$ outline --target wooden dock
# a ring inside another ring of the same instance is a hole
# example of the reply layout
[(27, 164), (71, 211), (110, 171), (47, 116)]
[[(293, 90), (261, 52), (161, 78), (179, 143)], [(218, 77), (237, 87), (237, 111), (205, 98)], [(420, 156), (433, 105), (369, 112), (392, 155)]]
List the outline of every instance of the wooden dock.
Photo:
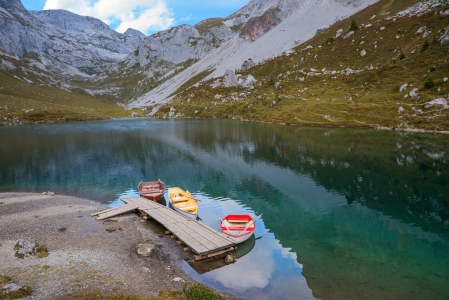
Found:
[(169, 234), (173, 234), (172, 238), (179, 239), (178, 244), (185, 244), (188, 248), (184, 250), (190, 250), (197, 255), (194, 255), (195, 260), (200, 260), (215, 256), (235, 249), (235, 242), (223, 234), (198, 221), (188, 218), (165, 206), (141, 197), (134, 197), (132, 198), (124, 198), (120, 199), (127, 204), (125, 205), (110, 209), (93, 214), (90, 216), (98, 216), (96, 220), (102, 220), (120, 214), (137, 209), (155, 220), (161, 224), (167, 229)]

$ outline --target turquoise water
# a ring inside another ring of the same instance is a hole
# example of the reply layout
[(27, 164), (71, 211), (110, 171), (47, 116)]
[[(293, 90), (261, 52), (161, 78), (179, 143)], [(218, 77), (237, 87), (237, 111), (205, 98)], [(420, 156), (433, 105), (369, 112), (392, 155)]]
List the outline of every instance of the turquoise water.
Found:
[(79, 196), (116, 206), (121, 204), (119, 197), (137, 195), (136, 186), (140, 180), (162, 180), (169, 186), (179, 186), (201, 199), (199, 215), (203, 222), (219, 230), (219, 223), (215, 215), (240, 214), (263, 215), (257, 225), (254, 238), (238, 248), (240, 257), (235, 264), (226, 266), (217, 262), (205, 264), (185, 264), (188, 272), (197, 279), (211, 286), (253, 299), (449, 299), (449, 136), (412, 134), (351, 129), (308, 128), (223, 120), (166, 120), (136, 119), (107, 121), (7, 127), (0, 128), (0, 191), (46, 191)]

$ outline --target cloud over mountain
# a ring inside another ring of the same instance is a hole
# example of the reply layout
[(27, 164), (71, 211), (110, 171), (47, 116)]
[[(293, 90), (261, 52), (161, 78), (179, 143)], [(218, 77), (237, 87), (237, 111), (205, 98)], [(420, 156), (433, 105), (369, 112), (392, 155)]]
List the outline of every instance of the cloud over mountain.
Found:
[(173, 12), (169, 8), (165, 0), (98, 0), (93, 2), (88, 0), (47, 0), (43, 10), (54, 9), (64, 9), (81, 15), (92, 16), (100, 19), (108, 24), (114, 23), (118, 24), (116, 31), (124, 33), (129, 28), (133, 28), (148, 34), (149, 31), (162, 30), (166, 29), (173, 25), (175, 20)]

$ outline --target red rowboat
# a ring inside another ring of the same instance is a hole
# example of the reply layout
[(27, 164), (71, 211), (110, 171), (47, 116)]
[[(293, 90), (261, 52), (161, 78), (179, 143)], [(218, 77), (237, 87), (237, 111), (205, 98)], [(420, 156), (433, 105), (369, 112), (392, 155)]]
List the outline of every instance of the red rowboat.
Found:
[(165, 189), (165, 184), (159, 179), (158, 181), (148, 182), (143, 182), (141, 181), (138, 186), (139, 194), (140, 192), (141, 197), (143, 197), (156, 202), (160, 200), (164, 195), (166, 188)]
[(224, 218), (220, 224), (220, 228), (223, 233), (228, 236), (232, 238), (237, 244), (249, 239), (254, 232), (255, 228), (255, 222), (250, 215), (229, 215)]

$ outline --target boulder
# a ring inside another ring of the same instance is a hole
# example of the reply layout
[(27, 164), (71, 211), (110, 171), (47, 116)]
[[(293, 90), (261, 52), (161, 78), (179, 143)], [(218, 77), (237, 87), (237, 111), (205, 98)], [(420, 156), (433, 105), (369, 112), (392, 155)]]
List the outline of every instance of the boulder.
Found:
[(243, 85), (246, 87), (250, 87), (256, 84), (257, 82), (257, 81), (252, 75), (248, 75)]
[[(236, 86), (238, 85), (238, 81), (237, 77), (234, 72), (235, 71), (227, 70), (226, 73), (226, 75), (223, 80), (223, 86), (227, 87), (231, 87)], [(230, 73), (227, 72), (230, 71)]]
[(366, 51), (364, 50), (362, 50), (360, 54), (362, 57), (366, 55)]
[(233, 256), (229, 254), (228, 254), (225, 259), (225, 263), (228, 264), (234, 263), (236, 262), (236, 258)]
[(399, 90), (399, 92), (402, 92), (407, 88), (408, 84), (405, 84), (401, 85), (401, 86)]
[(421, 27), (417, 30), (415, 34), (419, 34), (425, 31), (427, 28), (428, 27), (425, 26)]
[(14, 248), (15, 251), (16, 249), (16, 256), (18, 253), (21, 257), (23, 254), (23, 258), (26, 258), (34, 256), (36, 253), (35, 249), (36, 245), (33, 243), (27, 242), (23, 240), (19, 240), (16, 244)]
[(142, 256), (147, 257), (151, 255), (154, 250), (156, 246), (154, 243), (142, 243), (144, 244), (139, 244), (138, 247), (137, 253)]
[(245, 71), (254, 66), (255, 66), (255, 63), (251, 60), (247, 61), (244, 61), (241, 67), (241, 70), (244, 71)]
[(439, 99), (435, 99), (429, 102), (425, 105), (425, 108), (430, 108), (435, 106), (439, 106), (441, 105), (446, 107), (447, 105), (448, 107), (448, 101), (444, 98), (437, 98)]
[(219, 81), (218, 79), (214, 81), (211, 85), (212, 88), (215, 88), (222, 85), (222, 82), (221, 84), (220, 79)]
[(417, 94), (418, 88), (415, 88), (409, 93), (410, 97), (417, 98), (418, 96), (418, 92)]
[(3, 287), (3, 291), (4, 289), (7, 293), (9, 292), (16, 291), (20, 289), (23, 289), (23, 287), (15, 283), (10, 283), (12, 284), (8, 284)]
[(343, 29), (338, 29), (340, 30), (337, 30), (335, 37), (336, 38), (338, 38), (341, 34), (343, 31)]
[(343, 39), (345, 39), (353, 35), (354, 33), (354, 31), (350, 31), (350, 32), (343, 36)]

